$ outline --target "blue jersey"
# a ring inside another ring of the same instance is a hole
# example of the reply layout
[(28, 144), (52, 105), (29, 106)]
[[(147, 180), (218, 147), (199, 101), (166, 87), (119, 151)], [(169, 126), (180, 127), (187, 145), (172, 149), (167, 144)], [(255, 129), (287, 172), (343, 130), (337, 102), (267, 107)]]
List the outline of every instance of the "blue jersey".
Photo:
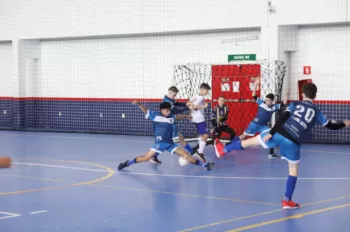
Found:
[(153, 123), (154, 136), (155, 136), (156, 143), (160, 143), (163, 142), (171, 144), (173, 143), (173, 124), (175, 121), (175, 115), (171, 114), (167, 117), (165, 117), (159, 112), (148, 110), (147, 115), (146, 113), (146, 118), (151, 120)]
[[(180, 103), (175, 100), (176, 99), (171, 99), (165, 95), (163, 99), (163, 102), (167, 102), (171, 104), (171, 113), (173, 114), (177, 114), (182, 113), (188, 110), (186, 106), (186, 103)], [(179, 109), (180, 106), (183, 109)]]
[(267, 106), (263, 100), (259, 98), (256, 102), (258, 105), (259, 106), (257, 115), (254, 119), (253, 122), (254, 122), (260, 125), (266, 125), (270, 120), (274, 112), (279, 110), (280, 108), (280, 104), (273, 105), (269, 106)]
[(315, 126), (316, 123), (320, 124), (324, 126), (328, 123), (328, 121), (321, 111), (310, 101), (298, 101), (293, 103), (290, 103), (286, 111), (290, 111), (291, 115), (287, 121), (286, 121), (282, 127), (294, 138), (299, 142), (300, 138)]

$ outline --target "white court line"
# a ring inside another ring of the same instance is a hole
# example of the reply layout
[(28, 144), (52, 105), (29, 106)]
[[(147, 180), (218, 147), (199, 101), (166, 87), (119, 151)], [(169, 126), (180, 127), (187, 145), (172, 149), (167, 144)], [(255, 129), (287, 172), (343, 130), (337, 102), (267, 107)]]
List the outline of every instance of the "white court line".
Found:
[[(0, 137), (43, 137), (47, 138), (48, 137), (66, 139), (73, 139), (90, 140), (88, 139), (95, 140), (111, 140), (115, 141), (117, 140), (123, 142), (127, 142), (146, 143), (151, 143), (154, 141), (152, 140), (148, 140), (150, 141), (144, 140), (134, 140), (130, 139), (112, 138), (103, 138), (83, 137), (65, 136), (45, 135), (0, 135)], [(350, 154), (350, 152), (338, 152), (328, 151), (308, 150), (303, 150), (303, 149), (300, 151), (307, 152), (312, 152), (316, 153), (321, 152), (319, 153), (336, 154)], [(184, 139), (187, 141), (195, 141), (198, 139)], [(258, 146), (256, 147), (251, 147), (254, 149), (258, 149), (262, 148)], [(219, 140), (223, 142), (228, 142), (228, 140)], [(123, 135), (116, 135), (120, 137)], [(42, 133), (46, 133), (44, 132), (39, 132)]]
[(47, 210), (40, 210), (42, 211), (38, 211), (30, 212), (31, 215), (36, 214), (45, 213), (49, 211)]
[(3, 214), (8, 216), (0, 217), (0, 220), (11, 218), (22, 216), (19, 214), (12, 213), (6, 212), (0, 212), (0, 214)]
[[(113, 138), (102, 138), (86, 137), (82, 137), (64, 136), (40, 135), (0, 135), (0, 136), (5, 137), (45, 137), (45, 138), (49, 137), (63, 139), (72, 139), (89, 140), (111, 140), (116, 141), (116, 140), (128, 142), (148, 143), (152, 142), (153, 140), (148, 141), (140, 140), (135, 140), (131, 139), (129, 140), (125, 139)], [(119, 135), (115, 134), (118, 136), (122, 136), (123, 135)], [(41, 132), (44, 133), (46, 132)]]
[(67, 169), (80, 170), (85, 171), (102, 172), (108, 172), (107, 170), (101, 169), (95, 169), (83, 168), (67, 166), (59, 165), (40, 164), (36, 163), (32, 163), (16, 162), (11, 162), (14, 164), (21, 165), (38, 166), (45, 167), (60, 168)]
[[(197, 176), (189, 175), (171, 174), (167, 174), (147, 173), (125, 172), (120, 172), (116, 171), (116, 173), (123, 175), (135, 175), (148, 176), (171, 177), (178, 177), (191, 178), (214, 179), (227, 179), (250, 180), (286, 180), (286, 177), (253, 177), (245, 176), (247, 177), (241, 176)], [(91, 169), (75, 167), (68, 166), (54, 165), (41, 164), (33, 163), (26, 163), (14, 162), (12, 163), (22, 165), (39, 166), (57, 168), (69, 169), (78, 170), (88, 171), (99, 172), (108, 172), (107, 170), (99, 169)], [(298, 177), (298, 180), (350, 180), (350, 177)]]
[[(164, 174), (146, 173), (142, 173), (122, 172), (118, 172), (119, 174), (134, 175), (151, 176), (172, 177), (178, 177), (193, 178), (214, 179), (232, 179), (253, 180), (285, 180), (288, 178), (286, 177), (258, 177), (230, 176), (196, 176), (186, 175), (168, 174)], [(350, 180), (350, 177), (322, 177), (298, 177), (298, 180)]]

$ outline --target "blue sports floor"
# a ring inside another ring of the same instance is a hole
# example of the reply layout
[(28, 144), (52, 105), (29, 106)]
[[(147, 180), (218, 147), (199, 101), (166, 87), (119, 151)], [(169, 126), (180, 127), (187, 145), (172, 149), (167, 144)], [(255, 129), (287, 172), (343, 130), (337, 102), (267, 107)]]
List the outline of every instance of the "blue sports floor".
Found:
[(27, 232), (50, 231), (89, 232), (139, 231), (146, 232), (199, 231), (261, 231), (265, 232), (332, 231), (350, 231), (350, 146), (322, 145), (303, 145), (300, 173), (294, 198), (303, 208), (289, 212), (281, 210), (280, 202), (284, 194), (287, 171), (287, 163), (282, 160), (268, 160), (266, 150), (255, 148), (229, 155), (220, 160), (215, 157), (212, 146), (206, 148), (206, 158), (216, 161), (216, 165), (211, 172), (196, 166), (179, 167), (177, 158), (166, 152), (158, 157), (164, 164), (141, 163), (127, 168), (121, 173), (116, 172), (118, 164), (123, 161), (145, 153), (153, 143), (153, 138), (128, 136), (50, 133), (14, 132), (0, 131), (1, 156), (12, 156), (14, 163), (11, 169), (0, 169), (1, 186), (0, 191), (0, 232)]

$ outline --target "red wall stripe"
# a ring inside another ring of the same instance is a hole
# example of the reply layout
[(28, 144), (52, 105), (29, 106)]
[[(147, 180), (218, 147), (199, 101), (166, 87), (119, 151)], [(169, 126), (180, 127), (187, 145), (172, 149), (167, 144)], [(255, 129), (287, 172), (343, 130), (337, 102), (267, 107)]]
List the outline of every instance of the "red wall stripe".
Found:
[[(10, 100), (21, 101), (32, 100), (53, 101), (84, 101), (105, 102), (128, 102), (134, 100), (138, 100), (142, 102), (161, 102), (162, 99), (158, 98), (151, 98), (153, 99), (145, 98), (79, 98), (47, 97), (18, 97), (20, 98), (5, 96), (0, 96), (0, 100)], [(341, 104), (345, 105), (350, 104), (350, 100), (315, 100), (317, 101), (313, 101), (317, 104)], [(178, 99), (179, 102), (184, 102), (189, 101), (186, 99)], [(291, 102), (294, 100), (290, 101)]]

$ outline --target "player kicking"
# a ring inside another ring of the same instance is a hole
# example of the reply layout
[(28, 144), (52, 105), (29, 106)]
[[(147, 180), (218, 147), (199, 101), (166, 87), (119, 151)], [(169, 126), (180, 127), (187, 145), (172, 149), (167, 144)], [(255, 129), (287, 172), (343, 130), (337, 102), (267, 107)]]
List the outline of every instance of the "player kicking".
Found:
[(338, 130), (346, 126), (350, 127), (350, 120), (345, 120), (341, 123), (337, 123), (327, 120), (323, 114), (313, 103), (313, 101), (316, 97), (317, 89), (316, 85), (312, 83), (308, 83), (303, 86), (302, 93), (304, 100), (291, 103), (278, 121), (271, 130), (266, 131), (255, 137), (242, 141), (234, 142), (225, 146), (221, 144), (219, 140), (215, 140), (215, 149), (218, 157), (220, 157), (233, 150), (242, 150), (249, 147), (260, 145), (265, 148), (272, 148), (277, 146), (281, 146), (281, 154), (282, 158), (287, 160), (289, 164), (289, 175), (287, 180), (285, 196), (284, 200), (282, 202), (283, 209), (292, 209), (299, 208), (300, 205), (292, 201), (292, 196), (296, 185), (300, 158), (300, 139), (309, 131), (314, 127), (315, 123), (320, 124), (331, 130)]
[(146, 155), (137, 157), (132, 160), (128, 160), (124, 162), (119, 164), (118, 170), (124, 169), (124, 168), (136, 163), (145, 162), (150, 160), (155, 154), (164, 152), (166, 150), (172, 153), (175, 153), (182, 157), (192, 164), (204, 167), (209, 171), (214, 166), (214, 162), (207, 162), (203, 163), (198, 160), (194, 158), (183, 149), (173, 142), (172, 136), (173, 134), (173, 128), (172, 124), (177, 120), (183, 119), (189, 117), (186, 115), (178, 115), (175, 117), (171, 112), (171, 104), (167, 102), (162, 102), (160, 105), (160, 111), (156, 112), (148, 110), (145, 106), (141, 105), (138, 101), (134, 100), (132, 103), (135, 105), (138, 105), (142, 112), (146, 113), (146, 118), (150, 119), (153, 123), (154, 133), (155, 139), (155, 143)]
[[(206, 146), (210, 145), (214, 145), (214, 141), (215, 139), (220, 137), (223, 132), (227, 133), (231, 136), (229, 140), (239, 140), (238, 136), (235, 139), (235, 131), (226, 124), (227, 119), (228, 121), (229, 110), (228, 106), (224, 103), (226, 103), (226, 99), (222, 96), (218, 98), (218, 105), (213, 108), (212, 113), (212, 120), (211, 118), (212, 130), (213, 140), (208, 141), (206, 142)], [(198, 150), (199, 146), (198, 144), (197, 146), (193, 148), (193, 154)]]
[(205, 101), (204, 97), (208, 94), (209, 90), (211, 89), (209, 85), (205, 83), (201, 83), (199, 90), (199, 95), (196, 96), (191, 98), (191, 99), (187, 104), (187, 106), (191, 109), (192, 123), (194, 123), (196, 127), (197, 131), (199, 135), (199, 147), (197, 151), (194, 155), (195, 157), (199, 159), (203, 162), (206, 162), (204, 155), (204, 151), (208, 137), (208, 133), (206, 121), (204, 114), (204, 110), (209, 105)]
[[(179, 91), (178, 90), (175, 86), (171, 86), (168, 90), (168, 94), (164, 96), (163, 101), (163, 102), (167, 102), (170, 103), (171, 107), (171, 114), (175, 115), (183, 113), (189, 110), (186, 105), (186, 103), (181, 103), (176, 101), (175, 98)], [(181, 146), (187, 151), (191, 154), (192, 152), (192, 148), (185, 140), (182, 134), (178, 129), (178, 127), (175, 122), (171, 125), (173, 125), (173, 140), (177, 140), (178, 139)], [(160, 153), (156, 153), (150, 160), (150, 162), (158, 164), (161, 164), (161, 161), (157, 160)]]
[[(252, 95), (254, 100), (255, 100), (258, 105), (258, 112), (256, 116), (245, 131), (239, 138), (241, 140), (245, 139), (248, 136), (254, 136), (257, 132), (261, 133), (265, 131), (270, 129), (269, 125), (268, 127), (268, 122), (269, 122), (274, 112), (278, 111), (285, 104), (273, 104), (274, 99), (275, 95), (271, 93), (267, 95), (265, 101), (257, 97), (256, 93), (256, 89), (258, 85), (260, 82), (260, 78), (257, 78), (254, 86)], [(269, 154), (268, 158), (280, 158), (280, 156), (276, 155), (274, 152), (274, 148), (271, 148)]]

